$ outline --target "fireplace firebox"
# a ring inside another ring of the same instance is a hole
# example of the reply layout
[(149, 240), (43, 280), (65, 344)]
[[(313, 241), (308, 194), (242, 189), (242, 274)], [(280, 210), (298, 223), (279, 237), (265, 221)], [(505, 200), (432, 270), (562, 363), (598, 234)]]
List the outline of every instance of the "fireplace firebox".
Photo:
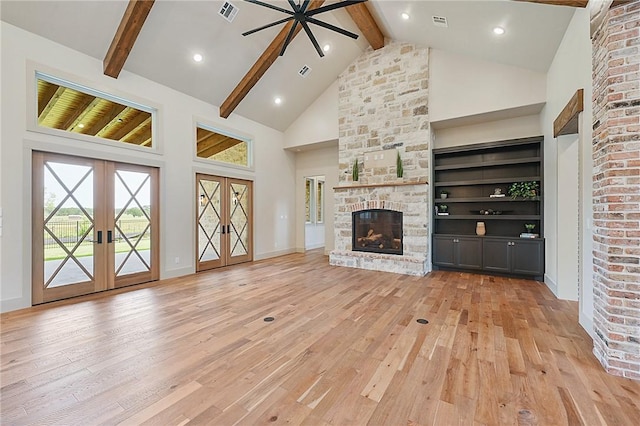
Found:
[(378, 253), (403, 255), (402, 231), (403, 227), (403, 216), (402, 212), (392, 210), (378, 209), (372, 209), (357, 211), (352, 213), (352, 250)]

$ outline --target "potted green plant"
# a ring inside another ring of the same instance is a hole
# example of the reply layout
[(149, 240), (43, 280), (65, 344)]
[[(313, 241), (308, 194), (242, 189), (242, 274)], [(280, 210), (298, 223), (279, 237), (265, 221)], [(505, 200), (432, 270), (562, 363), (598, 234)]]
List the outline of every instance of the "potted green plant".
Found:
[(534, 181), (528, 182), (516, 182), (511, 184), (508, 191), (509, 195), (513, 198), (534, 199), (538, 194), (539, 186), (538, 182)]
[(439, 212), (442, 213), (447, 213), (448, 211), (448, 206), (445, 204), (440, 204), (439, 207)]
[(526, 230), (528, 233), (532, 233), (535, 228), (536, 225), (532, 223), (525, 223), (524, 226)]
[(399, 150), (397, 153), (396, 170), (397, 176), (398, 178), (402, 178), (403, 176), (403, 166)]
[(449, 193), (447, 190), (443, 189), (441, 189), (440, 192), (440, 198), (442, 199), (446, 199)]
[(359, 180), (359, 167), (358, 160), (357, 157), (354, 161), (352, 172), (352, 178), (353, 182), (355, 182)]

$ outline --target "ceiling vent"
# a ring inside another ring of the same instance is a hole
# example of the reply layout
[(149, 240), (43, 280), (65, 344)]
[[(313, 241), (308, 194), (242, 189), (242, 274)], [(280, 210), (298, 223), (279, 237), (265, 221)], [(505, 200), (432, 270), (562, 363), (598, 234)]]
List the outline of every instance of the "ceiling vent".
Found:
[(224, 2), (222, 6), (219, 11), (219, 13), (223, 18), (229, 22), (232, 22), (236, 16), (238, 12), (238, 8), (236, 6), (229, 2)]
[(447, 18), (443, 16), (432, 16), (432, 19), (435, 26), (441, 27), (448, 28), (448, 25)]
[(298, 74), (304, 78), (308, 76), (312, 70), (308, 65), (304, 65), (298, 72)]

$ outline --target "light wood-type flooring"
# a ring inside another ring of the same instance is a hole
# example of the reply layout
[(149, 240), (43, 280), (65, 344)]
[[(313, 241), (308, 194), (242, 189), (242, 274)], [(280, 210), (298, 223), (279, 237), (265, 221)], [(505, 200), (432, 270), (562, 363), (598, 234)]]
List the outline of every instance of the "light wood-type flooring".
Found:
[[(578, 425), (640, 425), (640, 383), (606, 374), (592, 354), (592, 341), (577, 323), (577, 303), (557, 300), (543, 284), (533, 281), (439, 271), (423, 278), (329, 266), (327, 257), (316, 251), (246, 264), (147, 285), (37, 307), (1, 315), (1, 424), (6, 425), (41, 424), (86, 425), (108, 424), (153, 425), (205, 424), (412, 425)], [(429, 324), (417, 323), (423, 317)]]

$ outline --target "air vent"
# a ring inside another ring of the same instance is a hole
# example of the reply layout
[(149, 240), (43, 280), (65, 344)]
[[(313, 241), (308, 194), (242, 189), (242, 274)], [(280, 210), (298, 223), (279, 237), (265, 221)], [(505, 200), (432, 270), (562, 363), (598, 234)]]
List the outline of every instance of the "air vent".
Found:
[(448, 25), (447, 18), (442, 16), (432, 16), (432, 19), (435, 26), (441, 27), (448, 28)]
[(304, 65), (298, 72), (299, 75), (303, 77), (303, 78), (308, 76), (312, 70), (308, 65)]
[(233, 21), (238, 12), (238, 8), (236, 6), (229, 2), (224, 2), (220, 10), (219, 9), (219, 14), (226, 20), (229, 22)]

